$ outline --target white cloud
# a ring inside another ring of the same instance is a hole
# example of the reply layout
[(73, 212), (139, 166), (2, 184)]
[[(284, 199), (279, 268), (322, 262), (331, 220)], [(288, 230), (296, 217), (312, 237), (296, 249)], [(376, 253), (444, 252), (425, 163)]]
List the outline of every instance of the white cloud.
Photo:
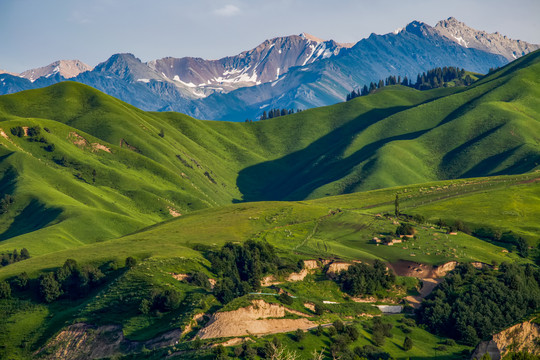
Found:
[(232, 4), (229, 4), (221, 8), (215, 10), (214, 13), (219, 16), (229, 17), (237, 14), (240, 12), (240, 8)]

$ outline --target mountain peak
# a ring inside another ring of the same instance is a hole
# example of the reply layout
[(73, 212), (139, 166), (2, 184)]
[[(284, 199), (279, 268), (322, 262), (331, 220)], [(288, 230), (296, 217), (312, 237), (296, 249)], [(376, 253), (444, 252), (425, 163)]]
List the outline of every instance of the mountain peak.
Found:
[(41, 77), (49, 77), (58, 73), (58, 74), (67, 79), (72, 78), (77, 76), (81, 73), (92, 70), (93, 68), (79, 60), (58, 60), (46, 66), (34, 69), (28, 70), (18, 75), (29, 80), (33, 82), (34, 81)]
[(403, 30), (409, 33), (414, 34), (421, 37), (426, 36), (431, 33), (433, 28), (429, 25), (425, 23), (420, 21), (415, 20), (407, 24)]
[(299, 35), (299, 36), (305, 39), (320, 43), (323, 42), (327, 41), (320, 38), (314, 36), (310, 34), (303, 32)]
[(521, 41), (513, 40), (497, 32), (493, 33), (489, 33), (472, 28), (452, 17), (447, 18), (449, 19), (439, 21), (433, 29), (440, 35), (463, 46), (501, 55), (511, 61), (517, 58), (540, 48), (540, 45), (531, 44)]

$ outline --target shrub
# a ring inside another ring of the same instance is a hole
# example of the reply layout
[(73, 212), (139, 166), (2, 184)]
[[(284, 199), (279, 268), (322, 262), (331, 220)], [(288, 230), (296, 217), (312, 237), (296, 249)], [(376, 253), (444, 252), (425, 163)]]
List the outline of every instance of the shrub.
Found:
[(284, 292), (279, 295), (279, 299), (283, 304), (288, 305), (292, 305), (293, 303), (293, 298), (286, 293)]
[(407, 337), (405, 337), (403, 345), (403, 349), (406, 351), (407, 351), (411, 350), (413, 346), (413, 342), (411, 338)]
[(322, 304), (316, 303), (315, 306), (315, 314), (319, 316), (323, 315), (325, 308)]
[(45, 302), (50, 303), (55, 300), (62, 295), (62, 291), (60, 283), (55, 279), (54, 273), (47, 273), (40, 276), (39, 282), (39, 292), (40, 296)]
[(125, 267), (130, 268), (134, 267), (137, 263), (136, 259), (130, 256), (131, 257), (127, 257), (125, 261)]
[(11, 298), (11, 288), (9, 284), (5, 281), (0, 281), (0, 299), (7, 299)]
[(192, 275), (192, 276), (190, 281), (193, 285), (201, 287), (207, 290), (211, 288), (211, 284), (210, 283), (209, 278), (205, 273), (201, 272), (197, 272)]
[(24, 290), (27, 289), (29, 280), (28, 276), (26, 272), (24, 272), (20, 274), (13, 280), (13, 285), (20, 290)]
[(293, 337), (294, 340), (298, 342), (302, 341), (305, 337), (305, 334), (303, 330), (301, 329), (297, 329), (294, 334)]
[(54, 152), (55, 150), (55, 145), (51, 143), (44, 147), (45, 151), (50, 152)]
[(11, 128), (11, 133), (15, 136), (20, 137), (24, 136), (24, 130), (21, 126), (17, 126), (13, 128)]

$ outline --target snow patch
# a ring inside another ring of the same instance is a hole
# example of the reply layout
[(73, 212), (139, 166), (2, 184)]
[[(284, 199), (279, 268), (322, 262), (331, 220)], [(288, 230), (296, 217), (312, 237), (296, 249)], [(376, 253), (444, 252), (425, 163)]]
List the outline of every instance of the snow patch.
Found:
[(403, 31), (403, 28), (399, 28), (395, 30), (394, 29), (393, 34), (398, 34)]
[(173, 80), (178, 82), (188, 87), (192, 87), (193, 88), (198, 86), (194, 84), (190, 82), (190, 83), (183, 82), (182, 79), (181, 81), (178, 75), (175, 75), (173, 78)]
[(460, 35), (460, 37), (452, 36), (457, 40), (458, 44), (459, 44), (467, 48), (468, 48), (468, 44), (467, 43)]
[(149, 83), (150, 81), (150, 79), (146, 79), (142, 78), (144, 79), (137, 79), (137, 82)]

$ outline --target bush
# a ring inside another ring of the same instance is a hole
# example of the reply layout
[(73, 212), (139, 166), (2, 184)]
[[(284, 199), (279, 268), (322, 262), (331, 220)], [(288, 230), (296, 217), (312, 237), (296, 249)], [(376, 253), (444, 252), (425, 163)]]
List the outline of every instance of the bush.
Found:
[(125, 261), (125, 267), (129, 268), (133, 268), (137, 263), (136, 259), (130, 256), (131, 257), (127, 257)]
[(24, 130), (21, 126), (17, 126), (13, 128), (11, 128), (11, 133), (15, 136), (19, 137), (23, 137), (24, 135)]
[(301, 329), (297, 329), (294, 334), (293, 337), (294, 340), (298, 342), (302, 341), (305, 337), (305, 334), (303, 330)]
[(55, 150), (55, 145), (51, 143), (44, 147), (44, 150), (48, 152), (54, 152)]
[(40, 276), (39, 283), (39, 294), (43, 301), (50, 303), (52, 302), (62, 295), (62, 291), (60, 283), (55, 279), (54, 273), (47, 273)]
[(39, 126), (34, 126), (36, 127), (29, 127), (27, 131), (27, 135), (30, 137), (36, 137), (40, 135), (40, 130), (41, 130)]
[(413, 346), (413, 342), (411, 338), (407, 337), (405, 337), (403, 345), (403, 349), (406, 351), (407, 351), (411, 350)]
[(24, 290), (28, 288), (29, 279), (27, 274), (28, 273), (24, 272), (20, 274), (13, 280), (13, 285), (20, 290)]
[(353, 325), (349, 325), (345, 327), (345, 331), (344, 331), (350, 339), (352, 343), (353, 342), (356, 341), (359, 337), (360, 334), (357, 328)]
[(315, 306), (315, 314), (319, 316), (323, 315), (325, 308), (322, 304), (316, 303)]
[(179, 293), (174, 290), (170, 289), (165, 290), (160, 292), (155, 291), (152, 295), (152, 304), (151, 308), (158, 311), (163, 312), (168, 312), (178, 308), (180, 301), (180, 297)]
[(339, 333), (343, 333), (345, 329), (345, 327), (344, 323), (340, 320), (339, 319), (333, 322), (333, 326), (336, 330)]
[(194, 285), (201, 287), (208, 290), (212, 287), (210, 283), (209, 278), (205, 273), (201, 272), (197, 272), (192, 275), (190, 282)]
[(292, 305), (293, 303), (293, 298), (286, 293), (284, 292), (280, 294), (279, 297), (278, 297), (281, 302), (286, 305)]
[(414, 227), (413, 226), (409, 224), (403, 223), (397, 227), (396, 232), (395, 230), (396, 235), (414, 235), (416, 231)]
[(9, 284), (5, 281), (0, 281), (0, 299), (7, 299), (11, 298), (11, 288)]

